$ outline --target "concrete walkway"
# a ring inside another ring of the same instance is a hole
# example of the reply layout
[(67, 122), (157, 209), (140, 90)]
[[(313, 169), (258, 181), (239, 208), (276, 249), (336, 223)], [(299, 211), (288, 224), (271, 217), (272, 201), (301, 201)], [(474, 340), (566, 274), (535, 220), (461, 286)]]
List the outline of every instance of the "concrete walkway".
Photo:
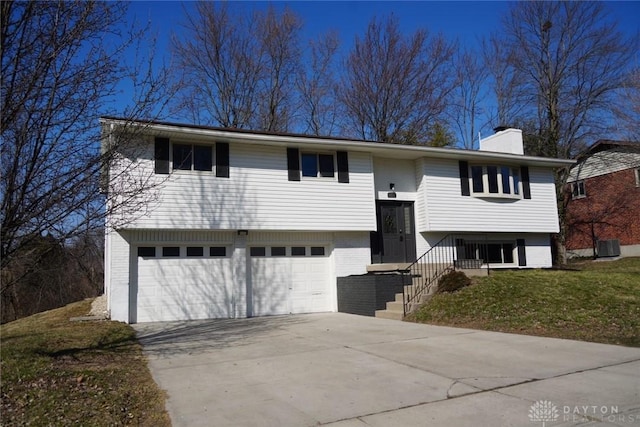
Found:
[(152, 374), (159, 386), (168, 392), (167, 408), (174, 426), (306, 426), (327, 425), (335, 427), (396, 426), (530, 426), (603, 425), (640, 427), (640, 349), (564, 340), (422, 325), (339, 313), (269, 317), (247, 319), (141, 324), (135, 327), (148, 358)]

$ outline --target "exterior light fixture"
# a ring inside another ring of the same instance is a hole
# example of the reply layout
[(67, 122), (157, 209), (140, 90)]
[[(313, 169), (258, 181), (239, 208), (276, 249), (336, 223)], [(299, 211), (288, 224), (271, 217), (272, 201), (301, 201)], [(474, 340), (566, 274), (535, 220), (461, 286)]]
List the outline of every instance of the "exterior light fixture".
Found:
[(240, 236), (247, 236), (248, 234), (248, 230), (237, 230), (237, 235)]
[(395, 190), (395, 184), (393, 183), (389, 183), (389, 188), (390, 190), (387, 195), (389, 199), (390, 198), (396, 198), (397, 196)]

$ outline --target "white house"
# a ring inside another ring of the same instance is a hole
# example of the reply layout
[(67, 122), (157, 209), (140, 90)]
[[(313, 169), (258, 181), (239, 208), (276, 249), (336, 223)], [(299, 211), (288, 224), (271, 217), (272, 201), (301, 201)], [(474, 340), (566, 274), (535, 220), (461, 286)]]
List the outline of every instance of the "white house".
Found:
[[(131, 323), (148, 321), (246, 317), (279, 314), (337, 311), (337, 278), (365, 274), (371, 264), (412, 262), (446, 235), (455, 234), (459, 246), (479, 240), (489, 243), (485, 252), (468, 250), (457, 258), (476, 259), (496, 267), (530, 268), (551, 266), (550, 233), (559, 232), (553, 169), (566, 165), (567, 161), (523, 156), (521, 131), (507, 128), (482, 141), (480, 151), (378, 143), (346, 139), (288, 135), (156, 122), (139, 124), (145, 133), (135, 144), (137, 153), (123, 152), (119, 163), (110, 170), (110, 192), (127, 186), (122, 170), (135, 164), (137, 174), (156, 186), (144, 212), (116, 212), (108, 219), (105, 247), (105, 287), (111, 319)], [(105, 144), (125, 122), (116, 118), (101, 118)]]

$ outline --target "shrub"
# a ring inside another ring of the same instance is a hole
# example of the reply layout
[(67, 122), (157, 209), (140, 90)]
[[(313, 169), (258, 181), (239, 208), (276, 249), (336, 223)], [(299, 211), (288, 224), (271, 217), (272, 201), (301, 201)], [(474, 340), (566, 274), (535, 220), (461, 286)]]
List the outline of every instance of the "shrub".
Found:
[(467, 286), (471, 285), (471, 281), (463, 272), (459, 271), (452, 271), (447, 273), (440, 278), (438, 282), (437, 293), (441, 293), (454, 292)]

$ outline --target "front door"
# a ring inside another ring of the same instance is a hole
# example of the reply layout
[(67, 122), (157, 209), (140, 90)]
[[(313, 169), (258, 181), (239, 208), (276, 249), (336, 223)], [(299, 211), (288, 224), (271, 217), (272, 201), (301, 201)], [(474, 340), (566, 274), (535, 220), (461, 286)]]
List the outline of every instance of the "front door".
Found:
[(373, 254), (374, 262), (389, 263), (395, 263), (414, 262), (416, 253), (414, 227), (413, 202), (396, 202), (380, 201), (378, 204), (378, 233), (379, 255)]

